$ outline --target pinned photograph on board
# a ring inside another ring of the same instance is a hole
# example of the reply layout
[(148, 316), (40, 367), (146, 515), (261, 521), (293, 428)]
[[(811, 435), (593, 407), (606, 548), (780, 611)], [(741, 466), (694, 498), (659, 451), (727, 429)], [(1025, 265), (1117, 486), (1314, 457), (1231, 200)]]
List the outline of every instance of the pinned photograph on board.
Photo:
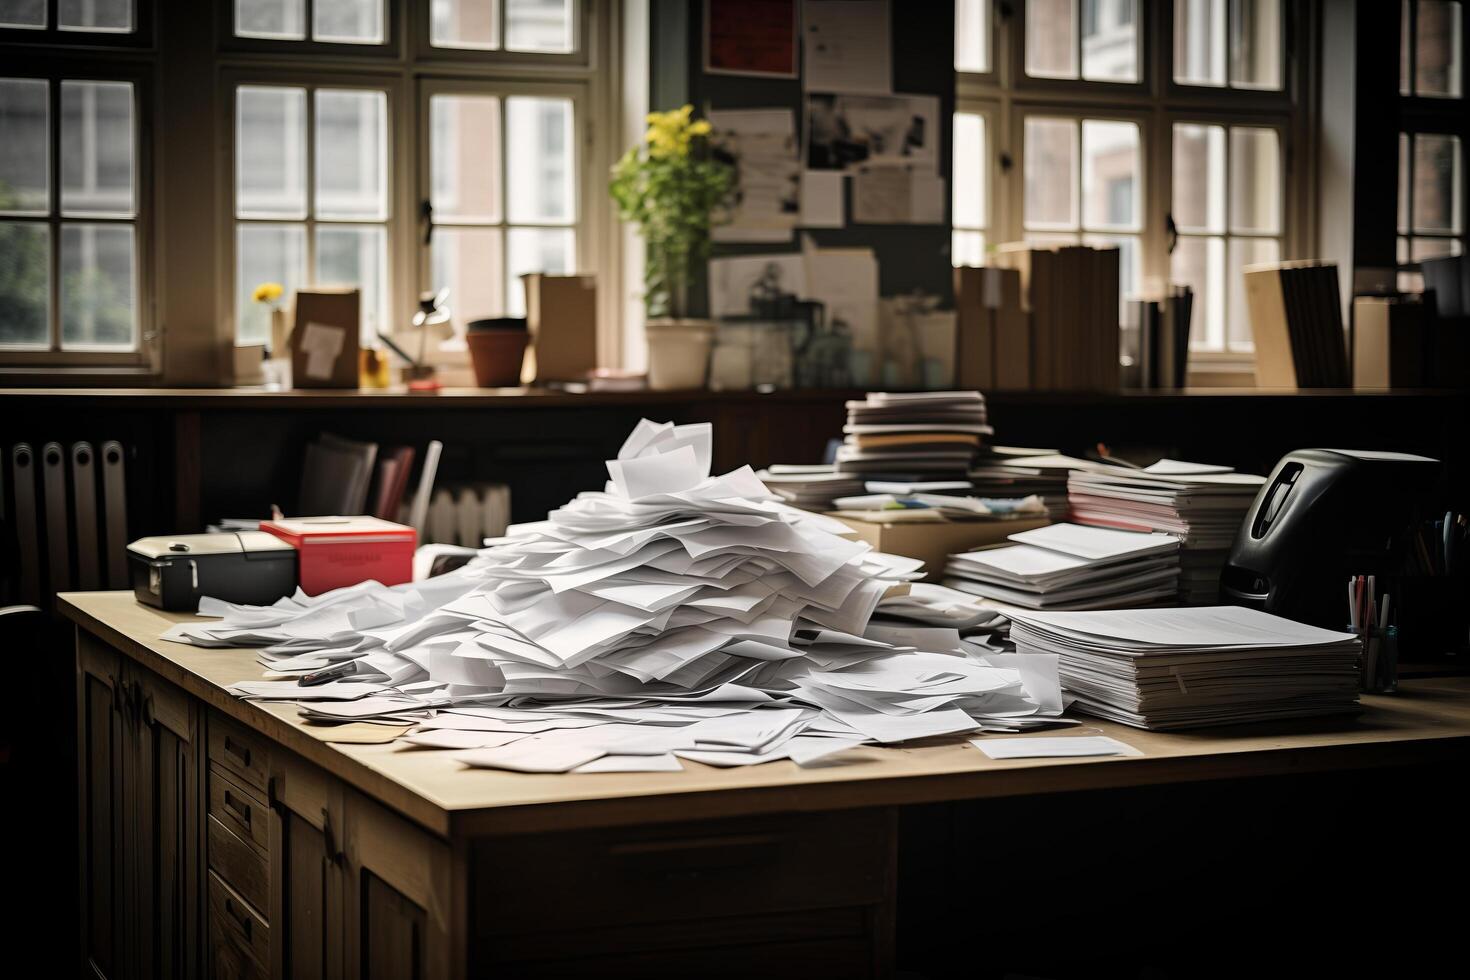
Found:
[(850, 170), (864, 164), (903, 163), (937, 169), (940, 136), (938, 128), (939, 99), (932, 96), (882, 96), (839, 94), (809, 94), (807, 98), (807, 168), (815, 170)]

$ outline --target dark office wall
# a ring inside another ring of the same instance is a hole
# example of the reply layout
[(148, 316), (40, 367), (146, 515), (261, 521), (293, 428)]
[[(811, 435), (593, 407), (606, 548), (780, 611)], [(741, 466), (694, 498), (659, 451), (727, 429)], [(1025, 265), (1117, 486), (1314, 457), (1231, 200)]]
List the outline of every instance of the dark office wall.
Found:
[[(703, 69), (703, 4), (686, 0), (654, 0), (651, 10), (650, 95), (653, 110), (661, 111), (688, 103), (699, 109), (788, 108), (794, 110), (798, 136), (805, 130), (803, 81), (706, 74)], [(851, 225), (838, 229), (799, 229), (790, 244), (716, 244), (715, 256), (798, 251), (801, 233), (808, 234), (819, 247), (872, 247), (877, 257), (880, 271), (880, 294), (886, 297), (921, 290), (940, 296), (948, 307), (953, 296), (950, 244), (949, 203), (946, 199), (944, 223), (936, 225)], [(953, 5), (947, 2), (892, 3), (892, 61), (894, 93), (940, 97), (939, 171), (947, 182), (951, 176), (952, 117), (955, 105)], [(707, 295), (702, 283), (691, 294), (691, 312), (700, 316), (707, 312)], [(851, 220), (851, 183), (849, 179), (847, 216)]]

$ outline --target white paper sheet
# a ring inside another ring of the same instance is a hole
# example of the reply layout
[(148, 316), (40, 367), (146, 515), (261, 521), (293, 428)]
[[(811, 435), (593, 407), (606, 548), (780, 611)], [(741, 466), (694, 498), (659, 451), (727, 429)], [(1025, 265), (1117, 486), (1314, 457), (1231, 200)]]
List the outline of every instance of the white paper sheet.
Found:
[(994, 738), (988, 737), (971, 740), (971, 744), (993, 759), (1052, 758), (1100, 756), (1143, 756), (1141, 751), (1118, 740), (1105, 736), (1068, 736), (1058, 737)]
[(886, 93), (892, 91), (890, 6), (888, 0), (804, 0), (802, 5), (803, 63), (803, 84), (809, 91)]

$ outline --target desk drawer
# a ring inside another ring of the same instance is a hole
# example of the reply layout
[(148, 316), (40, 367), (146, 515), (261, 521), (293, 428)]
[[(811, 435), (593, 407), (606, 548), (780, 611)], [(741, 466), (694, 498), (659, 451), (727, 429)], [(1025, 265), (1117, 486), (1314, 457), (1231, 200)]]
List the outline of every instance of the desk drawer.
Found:
[(209, 803), (208, 812), (244, 841), (250, 842), (263, 851), (269, 851), (269, 809), (265, 801), (255, 792), (246, 788), (217, 765), (212, 763), (209, 768)]
[(477, 842), (473, 851), (476, 929), (489, 934), (535, 933), (790, 911), (876, 905), (888, 900), (894, 840), (891, 817), (884, 811), (847, 812), (631, 828), (591, 833), (552, 834)]
[(212, 712), (209, 721), (209, 759), (237, 777), (243, 784), (265, 794), (267, 785), (268, 752), (266, 739), (218, 712)]
[(208, 874), (208, 893), (210, 928), (212, 941), (216, 934), (228, 944), (240, 947), (258, 967), (269, 961), (270, 941), (268, 925), (243, 898), (220, 879), (213, 871)]
[(211, 814), (207, 818), (208, 867), (258, 911), (269, 908), (269, 874), (267, 853), (256, 849), (254, 845), (243, 840)]

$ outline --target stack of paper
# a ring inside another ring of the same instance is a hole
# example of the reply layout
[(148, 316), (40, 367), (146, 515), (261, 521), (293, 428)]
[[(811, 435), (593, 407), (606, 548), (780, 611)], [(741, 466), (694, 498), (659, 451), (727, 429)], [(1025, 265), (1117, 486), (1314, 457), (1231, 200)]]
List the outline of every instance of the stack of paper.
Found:
[(773, 464), (767, 469), (757, 472), (756, 476), (777, 496), (787, 503), (802, 509), (816, 511), (831, 510), (835, 498), (860, 493), (864, 490), (863, 481), (851, 475), (838, 473), (835, 464)]
[(1043, 500), (1049, 518), (1055, 522), (1067, 520), (1069, 512), (1067, 479), (1072, 471), (1086, 469), (1093, 465), (1087, 461), (1046, 451), (1036, 454), (1008, 447), (995, 447), (991, 454), (981, 458), (969, 471), (969, 479), (975, 491), (984, 497), (1007, 497), (1037, 495)]
[(890, 493), (871, 493), (855, 496), (838, 498), (832, 503), (840, 515), (870, 519), (877, 515), (888, 520), (896, 516), (920, 520), (930, 519), (963, 520), (1010, 520), (1027, 517), (1038, 518), (1046, 514), (1040, 497), (1006, 498), (987, 498), (931, 493), (894, 494)]
[(1357, 703), (1359, 640), (1355, 635), (1308, 626), (1241, 606), (1082, 612), (1013, 612), (1011, 634), (1020, 655), (1048, 654), (1060, 657), (1063, 687), (1081, 711), (1137, 727), (1162, 730), (1353, 711)]
[(1069, 524), (1057, 524), (1009, 535), (1017, 544), (951, 556), (943, 584), (1009, 606), (1031, 609), (1096, 609), (1177, 602), (1180, 574), (1178, 539), (1169, 535), (1120, 531)]
[[(803, 765), (851, 745), (980, 730), (1017, 730), (1053, 721), (1062, 709), (1055, 659), (993, 655), (961, 639), (960, 627), (986, 623), (948, 594), (915, 594), (909, 584), (921, 564), (839, 537), (840, 523), (784, 505), (746, 467), (716, 478), (710, 475), (710, 425), (678, 426), (643, 421), (608, 466), (611, 480), (604, 491), (583, 493), (539, 523), (515, 526), (458, 571), (392, 589), (371, 582), (315, 597), (298, 595), (266, 609), (205, 602), (200, 611), (219, 622), (179, 624), (164, 637), (207, 646), (257, 646), (273, 678), (235, 685), (240, 697), (297, 702), (309, 718), (415, 725), (407, 740), (417, 746), (459, 749), (470, 766), (532, 771), (617, 771), (679, 768), (680, 757), (714, 765), (740, 765), (790, 758)], [(314, 686), (300, 684), (303, 673), (350, 662), (348, 675)]]
[(985, 398), (978, 391), (963, 392), (869, 393), (864, 401), (849, 401), (844, 443), (837, 451), (838, 471), (894, 480), (963, 479), (978, 452), (986, 445), (994, 430), (988, 425)]
[(1229, 467), (1164, 460), (1142, 469), (1095, 464), (1088, 470), (1071, 473), (1068, 484), (1072, 520), (1081, 524), (1141, 531), (1157, 531), (1177, 535), (1182, 539), (1183, 600), (1186, 604), (1204, 605), (1219, 601), (1219, 576), (1238, 529), (1265, 477), (1233, 472)]

